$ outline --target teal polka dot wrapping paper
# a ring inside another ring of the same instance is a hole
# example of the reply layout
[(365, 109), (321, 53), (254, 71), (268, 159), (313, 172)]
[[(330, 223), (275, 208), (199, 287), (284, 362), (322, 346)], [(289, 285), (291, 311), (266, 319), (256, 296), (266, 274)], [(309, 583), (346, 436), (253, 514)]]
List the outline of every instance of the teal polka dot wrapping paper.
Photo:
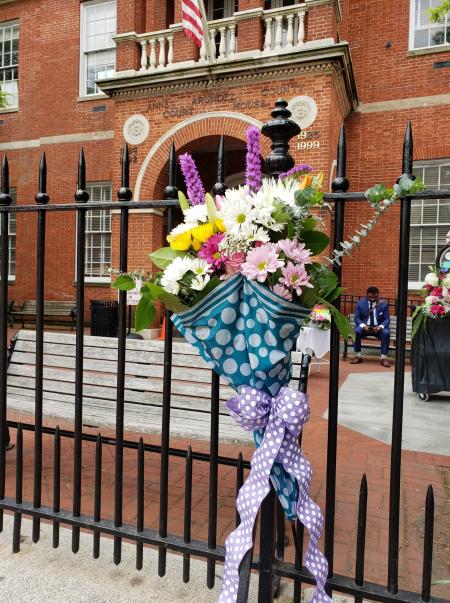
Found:
[[(292, 372), (291, 354), (304, 319), (309, 315), (310, 310), (280, 297), (261, 284), (237, 274), (223, 282), (191, 309), (172, 315), (172, 321), (181, 334), (197, 349), (210, 368), (216, 371), (224, 381), (238, 391), (241, 386), (255, 387), (273, 397), (277, 395), (281, 387), (289, 383)], [(276, 462), (271, 473), (271, 479), (287, 518), (293, 520), (296, 516), (296, 504), (298, 496), (298, 487), (296, 482), (284, 469), (280, 463)], [(254, 431), (256, 446), (262, 443), (263, 432)]]

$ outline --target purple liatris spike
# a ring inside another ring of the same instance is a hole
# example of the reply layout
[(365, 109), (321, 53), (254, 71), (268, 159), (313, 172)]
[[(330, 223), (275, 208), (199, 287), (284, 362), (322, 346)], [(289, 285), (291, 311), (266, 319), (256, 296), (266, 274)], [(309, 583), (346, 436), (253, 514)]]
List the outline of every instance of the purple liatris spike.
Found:
[(188, 152), (179, 157), (180, 166), (186, 185), (188, 197), (192, 205), (205, 204), (205, 191), (195, 163), (192, 157)]
[(246, 185), (248, 185), (251, 190), (256, 191), (261, 187), (261, 171), (260, 148), (260, 130), (255, 125), (246, 130), (247, 138), (246, 169)]
[(307, 164), (302, 164), (292, 168), (292, 169), (284, 173), (279, 174), (278, 178), (281, 179), (287, 178), (292, 176), (297, 177), (295, 176), (300, 176), (308, 173), (312, 171), (313, 167)]

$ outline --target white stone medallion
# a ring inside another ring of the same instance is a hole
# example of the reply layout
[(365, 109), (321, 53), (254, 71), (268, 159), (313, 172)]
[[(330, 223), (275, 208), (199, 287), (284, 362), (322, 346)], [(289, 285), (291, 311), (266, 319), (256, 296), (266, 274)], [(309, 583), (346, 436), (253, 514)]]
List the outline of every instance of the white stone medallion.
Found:
[(318, 114), (318, 108), (314, 98), (307, 96), (296, 96), (289, 101), (288, 108), (292, 115), (292, 119), (303, 129), (307, 128), (313, 124)]
[(126, 141), (128, 143), (131, 145), (138, 145), (145, 141), (148, 136), (150, 128), (149, 122), (145, 116), (138, 114), (136, 114), (129, 117), (126, 121), (123, 127), (123, 134)]

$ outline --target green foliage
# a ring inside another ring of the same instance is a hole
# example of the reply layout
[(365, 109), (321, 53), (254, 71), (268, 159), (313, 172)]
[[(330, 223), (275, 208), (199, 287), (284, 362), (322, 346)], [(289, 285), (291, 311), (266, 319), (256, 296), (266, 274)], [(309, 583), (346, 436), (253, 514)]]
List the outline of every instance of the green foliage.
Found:
[(435, 8), (429, 8), (430, 21), (435, 22), (441, 21), (444, 19), (447, 12), (450, 11), (450, 0), (443, 0), (439, 6)]
[(117, 277), (111, 286), (116, 289), (124, 291), (130, 291), (136, 288), (136, 284), (134, 279), (129, 275), (125, 274)]
[(154, 264), (160, 269), (163, 270), (177, 257), (183, 257), (187, 255), (186, 251), (181, 251), (175, 250), (169, 247), (163, 247), (151, 253), (150, 252), (149, 257)]
[(310, 207), (316, 205), (323, 205), (323, 192), (320, 191), (312, 187), (306, 187), (305, 189), (301, 190), (295, 192), (295, 198), (296, 204), (302, 207)]
[(421, 178), (417, 178), (415, 181), (411, 179), (406, 176), (402, 176), (399, 181), (399, 183), (394, 185), (394, 190), (398, 197), (401, 198), (417, 193), (422, 192), (424, 188), (423, 182)]
[(423, 310), (423, 306), (418, 306), (415, 310), (412, 317), (412, 329), (411, 338), (413, 339), (422, 327), (427, 335), (427, 314)]
[(382, 184), (376, 184), (375, 186), (370, 188), (365, 192), (365, 196), (371, 204), (376, 205), (382, 202), (386, 199), (391, 199), (397, 197), (393, 189), (388, 189)]
[(148, 328), (155, 318), (156, 316), (156, 309), (154, 301), (151, 297), (144, 293), (141, 298), (136, 308), (135, 319), (135, 330), (138, 332), (146, 328)]
[(326, 248), (329, 243), (329, 237), (324, 233), (320, 231), (314, 230), (309, 230), (307, 231), (302, 231), (301, 236), (302, 242), (305, 244), (306, 248), (310, 249), (313, 255), (318, 255)]
[(186, 197), (182, 191), (178, 191), (178, 198), (180, 206), (180, 207), (182, 210), (186, 210), (190, 208), (189, 203)]
[(353, 330), (350, 325), (349, 320), (341, 313), (330, 303), (325, 299), (318, 297), (317, 302), (324, 305), (329, 309), (332, 316), (341, 336), (346, 339), (350, 337), (354, 338), (354, 334)]
[(8, 95), (0, 89), (0, 108), (5, 108), (8, 106), (7, 97)]

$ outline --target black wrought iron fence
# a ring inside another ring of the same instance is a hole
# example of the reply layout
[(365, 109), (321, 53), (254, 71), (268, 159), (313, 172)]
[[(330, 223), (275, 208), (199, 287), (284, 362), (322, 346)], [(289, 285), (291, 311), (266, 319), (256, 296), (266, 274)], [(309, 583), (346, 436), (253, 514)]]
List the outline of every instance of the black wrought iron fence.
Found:
[[(236, 490), (242, 485), (247, 464), (240, 455), (235, 458), (219, 456), (219, 377), (213, 372), (211, 382), (209, 454), (170, 448), (172, 351), (172, 327), (168, 319), (165, 334), (161, 444), (151, 445), (126, 439), (124, 428), (124, 407), (126, 332), (126, 292), (119, 292), (118, 359), (115, 437), (94, 436), (83, 432), (83, 346), (85, 223), (86, 210), (120, 209), (120, 271), (127, 272), (128, 214), (132, 208), (164, 208), (167, 213), (167, 229), (172, 229), (174, 208), (178, 205), (175, 178), (175, 150), (172, 144), (169, 162), (169, 180), (164, 200), (133, 202), (129, 182), (129, 164), (127, 147), (122, 153), (122, 184), (113, 203), (87, 203), (85, 159), (81, 150), (78, 168), (78, 189), (75, 194), (75, 203), (51, 204), (46, 191), (46, 163), (43, 155), (39, 170), (39, 188), (34, 205), (10, 206), (8, 160), (3, 158), (0, 200), (1, 232), (0, 308), (0, 532), (5, 510), (14, 513), (13, 551), (19, 551), (22, 515), (33, 518), (33, 542), (39, 542), (41, 519), (53, 522), (53, 545), (58, 548), (60, 525), (70, 526), (72, 530), (72, 552), (78, 552), (81, 528), (93, 533), (93, 557), (99, 557), (101, 535), (114, 537), (114, 563), (120, 563), (123, 538), (136, 544), (136, 568), (142, 569), (144, 545), (159, 549), (158, 575), (165, 576), (167, 551), (183, 554), (182, 579), (188, 583), (190, 576), (190, 555), (207, 559), (206, 584), (211, 589), (216, 581), (216, 563), (224, 561), (224, 548), (217, 543), (218, 489), (218, 470), (222, 466), (235, 468)], [(364, 599), (386, 602), (417, 603), (421, 601), (441, 603), (445, 600), (431, 596), (431, 577), (433, 546), (434, 507), (432, 486), (426, 491), (425, 510), (422, 588), (420, 593), (401, 590), (398, 582), (403, 401), (406, 320), (408, 303), (407, 275), (411, 196), (401, 200), (397, 302), (397, 353), (395, 373), (390, 474), (388, 575), (387, 584), (365, 581), (366, 526), (368, 493), (366, 476), (362, 475), (358, 516), (353, 519), (357, 533), (355, 575), (339, 575), (334, 571), (339, 382), (339, 333), (332, 327), (331, 342), (326, 469), (325, 553), (329, 563), (328, 592), (346, 593), (360, 602)], [(45, 291), (44, 272), (46, 252), (46, 218), (53, 212), (68, 212), (77, 215), (76, 282), (76, 300), (75, 417), (73, 430), (46, 427), (43, 422), (44, 336), (43, 309)], [(8, 222), (12, 212), (37, 214), (36, 289), (36, 338), (35, 409), (34, 422), (25, 424), (7, 420), (8, 380), (8, 335), (7, 331), (8, 285)], [(303, 531), (301, 524), (292, 526), (296, 550), (295, 563), (284, 561), (284, 522), (271, 491), (261, 507), (259, 555), (248, 554), (242, 564), (238, 601), (246, 602), (251, 568), (259, 574), (258, 602), (272, 602), (280, 577), (294, 581), (293, 602), (300, 602), (303, 585), (315, 582), (302, 563)], [(345, 175), (346, 153), (344, 129), (339, 138), (337, 175), (332, 184), (334, 192), (325, 196), (335, 210), (333, 241), (335, 248), (343, 237), (345, 205), (364, 200), (364, 192), (348, 193), (349, 183)], [(204, 541), (191, 539), (192, 473), (194, 463), (206, 463), (209, 468), (208, 537)], [(170, 459), (185, 457), (184, 508), (184, 536), (169, 534), (168, 516)], [(151, 452), (160, 456), (159, 497), (159, 528), (147, 528), (144, 513), (145, 461)], [(132, 525), (123, 521), (124, 479), (124, 451), (136, 450), (136, 522)], [(111, 445), (115, 451), (114, 512), (112, 521), (102, 517), (102, 451)], [(95, 448), (94, 510), (90, 515), (81, 514), (84, 443)], [(73, 479), (72, 510), (61, 508), (61, 445), (63, 440), (73, 440)], [(285, 170), (289, 137), (288, 111), (278, 109), (272, 144), (277, 173)], [(34, 433), (34, 484), (32, 500), (23, 500), (24, 434), (27, 430)], [(53, 502), (51, 506), (42, 505), (43, 461), (43, 437), (53, 438)], [(15, 473), (15, 495), (5, 495), (7, 426), (15, 433), (16, 450)], [(411, 177), (413, 152), (412, 133), (408, 125), (403, 152), (403, 173)], [(421, 192), (420, 198), (450, 198), (450, 190)], [(305, 392), (307, 381), (307, 366), (304, 362), (298, 385)], [(219, 160), (219, 174), (223, 174), (223, 145)], [(335, 307), (342, 309), (347, 300), (338, 300)], [(224, 186), (219, 177), (215, 192)], [(334, 269), (341, 280), (341, 265)]]

